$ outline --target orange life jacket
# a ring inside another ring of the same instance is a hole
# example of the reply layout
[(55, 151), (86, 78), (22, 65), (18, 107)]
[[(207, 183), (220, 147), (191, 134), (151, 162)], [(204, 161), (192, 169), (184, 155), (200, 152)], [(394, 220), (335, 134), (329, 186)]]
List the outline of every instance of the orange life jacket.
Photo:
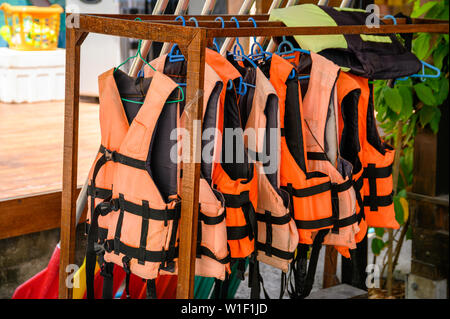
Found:
[[(316, 93), (323, 79), (313, 76), (314, 84), (307, 87), (308, 91), (313, 92), (309, 98), (305, 94), (306, 102), (302, 99), (302, 89), (296, 77), (290, 78), (291, 73), (298, 60), (292, 64), (281, 57), (273, 54), (270, 63), (270, 79), (277, 91), (280, 101), (280, 108), (282, 133), (281, 156), (281, 183), (285, 185), (293, 200), (294, 218), (299, 229), (300, 241), (297, 251), (297, 255), (291, 266), (291, 270), (295, 279), (289, 292), (291, 298), (303, 298), (308, 295), (312, 288), (319, 255), (322, 244), (334, 245), (344, 256), (349, 257), (348, 249), (354, 247), (354, 234), (357, 229), (355, 210), (355, 195), (352, 196), (351, 179), (348, 175), (351, 165), (343, 162), (336, 154), (334, 159), (341, 164), (340, 171), (329, 162), (323, 151), (314, 149), (319, 143), (306, 134), (311, 128), (309, 122), (311, 116), (321, 116), (311, 112), (311, 96)], [(325, 85), (329, 88), (327, 103), (320, 103), (320, 97), (318, 102), (317, 113), (322, 107), (327, 114), (334, 84), (328, 85), (325, 80)], [(325, 131), (322, 136), (322, 146), (325, 140), (330, 144), (331, 148), (337, 149), (337, 140), (330, 139), (330, 134), (325, 136)], [(309, 245), (312, 245), (309, 265), (307, 266)], [(327, 125), (325, 116), (322, 125), (324, 132)], [(314, 67), (328, 67), (319, 63)], [(341, 168), (345, 168), (345, 174), (341, 174)], [(320, 96), (325, 92), (318, 92)]]
[(353, 188), (352, 173), (352, 165), (339, 155), (338, 133), (337, 96), (335, 83), (339, 72), (339, 67), (332, 62), (315, 53), (311, 52), (312, 63), (307, 91), (303, 99), (303, 108), (305, 121), (307, 128), (305, 137), (308, 154), (308, 164), (310, 168), (324, 173), (331, 177), (332, 190), (338, 198), (334, 209), (338, 210), (339, 220), (330, 233), (325, 236), (323, 244), (334, 245), (339, 252), (346, 257), (350, 258), (349, 249), (356, 249), (355, 235), (359, 232), (356, 213), (356, 196)]
[(287, 272), (298, 243), (298, 233), (293, 220), (290, 215), (289, 206), (289, 194), (280, 188), (280, 179), (279, 172), (281, 151), (280, 146), (280, 132), (278, 98), (272, 85), (262, 71), (258, 68), (242, 66), (230, 58), (231, 63), (233, 63), (242, 75), (247, 87), (247, 93), (239, 99), (239, 109), (245, 130), (244, 143), (250, 158), (254, 161), (258, 180), (258, 201), (256, 209), (256, 217), (258, 224), (258, 229), (256, 241), (257, 256), (258, 260)]
[[(88, 218), (90, 226), (88, 233), (87, 264), (95, 265), (95, 249), (108, 266), (114, 264), (122, 266), (128, 274), (133, 273), (145, 279), (154, 280), (161, 270), (176, 274), (178, 251), (178, 222), (180, 215), (180, 200), (178, 193), (180, 178), (178, 164), (170, 157), (171, 147), (177, 147), (178, 139), (169, 139), (171, 132), (181, 127), (179, 103), (167, 103), (177, 98), (177, 84), (168, 77), (159, 72), (155, 72), (152, 78), (131, 78), (119, 70), (112, 69), (99, 76), (100, 100), (100, 119), (102, 146), (90, 172), (89, 213)], [(229, 263), (225, 231), (224, 210), (221, 197), (216, 195), (205, 180), (201, 178), (200, 183), (199, 242), (198, 240), (196, 267), (199, 275), (216, 277), (223, 280)], [(142, 105), (122, 102), (121, 97), (132, 88), (140, 87), (141, 93), (145, 98)], [(93, 286), (87, 273), (88, 297), (92, 297)], [(98, 200), (97, 193), (103, 197)]]
[(299, 243), (309, 245), (313, 243), (314, 234), (318, 231), (324, 229), (329, 229), (333, 227), (333, 215), (331, 193), (331, 184), (330, 177), (323, 173), (309, 170), (306, 158), (306, 145), (304, 140), (305, 132), (305, 125), (303, 116), (302, 103), (298, 81), (288, 79), (294, 66), (274, 53), (268, 66), (262, 66), (263, 71), (269, 75), (269, 79), (276, 91), (279, 100), (281, 141), (280, 183), (282, 188), (288, 191), (291, 197), (291, 207), (299, 236)]
[[(226, 58), (215, 51), (207, 48), (205, 58), (206, 64), (210, 66), (219, 76), (224, 84), (219, 101), (219, 121), (217, 127), (222, 135), (222, 142), (220, 145), (222, 160), (216, 163), (212, 177), (212, 182), (225, 198), (226, 216), (227, 236), (231, 258), (246, 258), (254, 252), (254, 241), (257, 230), (255, 211), (258, 201), (258, 182), (254, 164), (247, 162), (247, 158), (244, 159), (244, 163), (226, 163), (226, 143), (225, 139), (226, 135), (225, 129), (242, 129), (242, 122), (239, 111), (235, 89), (227, 89), (229, 82), (238, 79), (241, 75)], [(237, 141), (236, 145), (243, 145), (243, 136), (237, 137), (241, 141)], [(237, 149), (233, 146), (233, 150)]]
[[(340, 107), (339, 117), (340, 125), (341, 152), (345, 158), (352, 162), (354, 166), (354, 187), (357, 193), (359, 215), (363, 218), (360, 227), (364, 224), (364, 218), (366, 226), (391, 228), (398, 229), (399, 225), (395, 218), (393, 201), (392, 166), (394, 160), (395, 150), (389, 145), (381, 140), (377, 130), (374, 112), (372, 87), (368, 84), (368, 79), (348, 73), (341, 72), (337, 82), (339, 107)], [(357, 241), (361, 240), (365, 232), (357, 235)]]

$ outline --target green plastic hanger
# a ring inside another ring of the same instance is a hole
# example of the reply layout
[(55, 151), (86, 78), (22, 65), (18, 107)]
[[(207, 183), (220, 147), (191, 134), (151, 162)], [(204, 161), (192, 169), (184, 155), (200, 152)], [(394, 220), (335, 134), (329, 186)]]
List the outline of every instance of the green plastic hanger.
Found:
[[(153, 70), (156, 71), (156, 69), (151, 65), (142, 57), (141, 52), (141, 46), (142, 40), (139, 40), (138, 44), (137, 53), (133, 56), (128, 57), (125, 61), (115, 68), (114, 72), (115, 72), (122, 66), (130, 60), (138, 57), (147, 65)], [(168, 101), (165, 103), (177, 103), (183, 101), (184, 101), (185, 97), (184, 98), (184, 93), (180, 85), (177, 87), (180, 89), (181, 93), (181, 99), (172, 101)], [(120, 98), (124, 101), (139, 104), (143, 104), (145, 103), (122, 98)], [(143, 21), (139, 18), (136, 18), (135, 21)]]

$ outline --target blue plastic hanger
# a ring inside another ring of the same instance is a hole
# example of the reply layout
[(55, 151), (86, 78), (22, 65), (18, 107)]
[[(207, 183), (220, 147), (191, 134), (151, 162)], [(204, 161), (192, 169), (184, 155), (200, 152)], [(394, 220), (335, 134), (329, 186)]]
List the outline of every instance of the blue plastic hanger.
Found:
[[(253, 39), (254, 41), (250, 49), (250, 53), (248, 57), (255, 61), (261, 60), (267, 56), (270, 57), (272, 56), (272, 53), (265, 51), (264, 50), (262, 46), (257, 40), (256, 36), (254, 36)], [(257, 25), (255, 20), (252, 16), (247, 20), (253, 22), (254, 27), (257, 28)], [(254, 51), (255, 47), (259, 52), (260, 53)]]
[[(142, 40), (139, 40), (138, 44), (137, 53), (133, 56), (131, 56), (128, 58), (122, 63), (117, 67), (114, 69), (114, 73), (115, 72), (123, 65), (131, 59), (139, 57), (140, 59), (154, 71), (156, 71), (156, 69), (151, 65), (142, 57), (141, 52), (141, 46)], [(184, 93), (180, 86), (184, 85), (182, 84), (184, 83), (177, 83), (178, 87), (181, 92), (181, 99), (176, 100), (172, 101), (168, 101), (165, 103), (175, 103), (179, 102), (184, 101), (185, 98)], [(143, 102), (135, 101), (129, 99), (123, 98), (121, 98), (121, 100), (132, 103), (139, 104), (143, 104)], [(137, 77), (144, 77), (144, 72), (141, 70), (139, 70)], [(135, 18), (135, 21), (142, 21), (139, 17)]]
[[(254, 61), (244, 54), (244, 50), (242, 46), (239, 41), (239, 38), (236, 38), (236, 42), (233, 48), (233, 58), (237, 61), (241, 61), (245, 60), (249, 62), (253, 67), (257, 68), (257, 66), (254, 62)], [(239, 82), (236, 88), (236, 92), (240, 95), (244, 95), (248, 92), (247, 91), (248, 86), (255, 88), (255, 86), (251, 84), (244, 82), (242, 77), (239, 77)], [(234, 86), (234, 82), (230, 79), (227, 85), (227, 90), (231, 90)], [(236, 17), (232, 17), (230, 21), (234, 21), (236, 24), (238, 29), (239, 27), (239, 23)]]
[[(221, 26), (222, 29), (226, 27), (225, 26), (224, 19), (221, 17), (216, 17), (214, 21), (221, 21), (222, 25)], [(220, 48), (217, 42), (216, 38), (214, 38), (213, 41), (214, 46), (216, 51), (219, 52), (220, 52)]]
[[(287, 40), (285, 36), (282, 37), (283, 41), (279, 44), (277, 49), (276, 54), (281, 56), (285, 59), (292, 59), (296, 57), (293, 55), (288, 55), (297, 52), (305, 53), (310, 55), (310, 51), (302, 49), (296, 48), (293, 46), (291, 42)], [(293, 69), (289, 77), (289, 79), (293, 79), (295, 76), (295, 69)], [(298, 77), (299, 80), (306, 79), (307, 79), (311, 76), (308, 75), (306, 76), (302, 76)], [(285, 48), (285, 50), (284, 51), (281, 49)]]
[[(420, 60), (420, 61), (422, 65), (422, 73), (416, 74), (415, 74), (401, 78), (395, 79), (399, 81), (404, 81), (411, 77), (411, 78), (416, 77), (417, 79), (417, 77), (421, 79), (421, 81), (425, 81), (427, 77), (428, 78), (439, 78), (441, 74), (441, 70), (436, 67), (429, 64), (424, 61)], [(389, 18), (393, 20), (393, 24), (397, 26), (397, 22), (395, 17), (391, 15), (385, 15), (384, 18)], [(434, 74), (425, 74), (425, 67), (427, 67), (432, 70), (433, 70), (437, 73)]]
[[(245, 55), (244, 50), (242, 46), (239, 41), (239, 39), (240, 38), (236, 37), (236, 42), (234, 46), (233, 47), (233, 56), (236, 62), (237, 61), (241, 61), (245, 60), (249, 62), (250, 64), (256, 68), (257, 68), (257, 66), (252, 59)], [(239, 28), (239, 23), (236, 17), (232, 17), (230, 20), (230, 21), (234, 21), (236, 24), (237, 28)]]
[[(184, 61), (185, 59), (181, 52), (180, 52), (179, 48), (177, 44), (174, 44), (171, 49), (168, 55), (169, 61), (171, 62), (175, 62)], [(182, 22), (182, 26), (184, 26), (186, 25), (186, 21), (184, 17), (182, 16), (177, 16), (175, 19), (175, 21), (181, 20)]]
[[(425, 62), (421, 60), (420, 61), (422, 65), (422, 73), (415, 74), (401, 78), (395, 79), (399, 81), (404, 81), (411, 77), (412, 78), (420, 78), (422, 82), (423, 81), (424, 81), (428, 78), (439, 78), (441, 74), (441, 73), (440, 69)], [(425, 71), (425, 67), (427, 67), (430, 69), (435, 71), (437, 73), (433, 74), (426, 74)]]

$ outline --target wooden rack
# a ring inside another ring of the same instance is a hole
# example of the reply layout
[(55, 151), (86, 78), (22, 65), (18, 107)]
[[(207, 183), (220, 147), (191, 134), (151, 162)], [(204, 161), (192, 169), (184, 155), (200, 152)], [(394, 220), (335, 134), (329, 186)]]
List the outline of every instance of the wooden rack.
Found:
[[(267, 37), (297, 35), (357, 34), (410, 33), (420, 32), (439, 33), (448, 33), (448, 22), (433, 20), (413, 19), (412, 24), (406, 24), (405, 19), (397, 19), (397, 25), (393, 25), (390, 19), (382, 20), (386, 23), (378, 28), (370, 28), (363, 25), (320, 27), (285, 27), (283, 23), (268, 21), (269, 15), (251, 15), (257, 22), (258, 28), (253, 27), (252, 23), (247, 21), (250, 15), (236, 16), (241, 27), (236, 28), (234, 23), (225, 23), (225, 28), (221, 29), (221, 23), (213, 21), (216, 15), (207, 16), (185, 16), (186, 20), (191, 17), (195, 17), (199, 22), (199, 27), (195, 28), (192, 22), (183, 27), (180, 22), (173, 22), (174, 15), (144, 15), (80, 14), (78, 28), (66, 28), (66, 63), (64, 137), (62, 208), (61, 213), (61, 249), (59, 283), (59, 298), (72, 298), (72, 291), (66, 285), (66, 266), (74, 262), (75, 244), (75, 218), (77, 193), (77, 172), (79, 105), (80, 57), (82, 43), (90, 33), (94, 33), (162, 42), (177, 43), (187, 59), (187, 84), (186, 101), (191, 105), (187, 110), (192, 121), (187, 123), (187, 129), (190, 134), (190, 162), (183, 164), (183, 181), (180, 228), (179, 258), (177, 293), (177, 298), (189, 299), (193, 298), (194, 286), (194, 271), (196, 251), (200, 164), (194, 162), (194, 150), (200, 150), (194, 145), (201, 145), (201, 137), (193, 134), (192, 120), (201, 120), (203, 101), (200, 94), (203, 90), (205, 62), (205, 48), (211, 46), (215, 37), (238, 37), (261, 36)], [(230, 21), (231, 15), (221, 15), (226, 21)], [(143, 21), (134, 21), (138, 16)]]

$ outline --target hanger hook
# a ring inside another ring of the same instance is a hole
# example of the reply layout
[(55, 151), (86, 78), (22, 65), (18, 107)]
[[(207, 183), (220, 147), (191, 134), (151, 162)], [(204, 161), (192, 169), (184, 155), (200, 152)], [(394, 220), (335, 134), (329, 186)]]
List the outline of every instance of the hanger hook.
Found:
[[(236, 37), (236, 43), (233, 50), (234, 55), (238, 55), (238, 51), (237, 53), (236, 48), (237, 46), (240, 51), (240, 55), (244, 55), (244, 51), (242, 46), (239, 41), (239, 37)], [(231, 17), (230, 21), (234, 21), (236, 23), (236, 27), (239, 28), (240, 28), (239, 23), (236, 17), (234, 16), (232, 17)]]
[(189, 21), (194, 21), (196, 28), (198, 28), (199, 27), (197, 19), (195, 17), (191, 17), (190, 19), (189, 17)]
[(224, 27), (225, 29), (225, 23), (223, 18), (219, 16), (220, 17), (216, 17), (214, 21), (221, 21), (222, 24), (221, 25), (222, 30)]
[(397, 25), (397, 21), (395, 17), (391, 15), (385, 15), (384, 18), (386, 18), (384, 19), (389, 18), (393, 20), (393, 24), (396, 25)]
[(181, 20), (182, 22), (182, 26), (186, 26), (186, 21), (184, 17), (180, 15), (176, 17), (175, 20), (176, 21), (177, 21)]
[[(220, 17), (216, 17), (214, 21), (221, 21), (221, 27), (222, 29), (225, 28), (225, 23), (223, 18), (219, 16)], [(217, 52), (220, 52), (220, 49), (216, 39), (215, 37), (213, 40), (213, 43)]]

